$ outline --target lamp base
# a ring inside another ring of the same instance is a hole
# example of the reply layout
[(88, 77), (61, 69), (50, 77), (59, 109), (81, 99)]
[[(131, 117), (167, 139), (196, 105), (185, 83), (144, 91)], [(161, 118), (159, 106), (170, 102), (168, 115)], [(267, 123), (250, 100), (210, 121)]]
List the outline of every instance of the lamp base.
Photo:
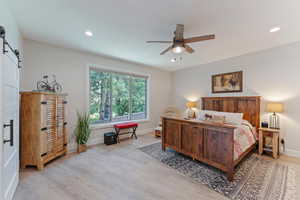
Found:
[(279, 122), (279, 116), (274, 112), (270, 117), (270, 126), (269, 127), (273, 129), (280, 129)]
[(195, 119), (196, 117), (196, 113), (193, 109), (189, 109), (187, 113), (188, 120), (189, 119)]

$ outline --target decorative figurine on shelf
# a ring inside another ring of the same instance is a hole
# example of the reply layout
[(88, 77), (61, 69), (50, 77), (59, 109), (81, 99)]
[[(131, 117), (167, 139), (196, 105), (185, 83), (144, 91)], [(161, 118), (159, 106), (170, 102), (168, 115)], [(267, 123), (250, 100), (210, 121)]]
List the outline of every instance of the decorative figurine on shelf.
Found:
[(52, 82), (49, 82), (48, 77), (48, 75), (44, 75), (46, 76), (43, 76), (43, 79), (37, 82), (37, 90), (40, 91), (52, 92), (59, 93), (62, 91), (62, 86), (58, 83), (56, 81), (56, 77), (57, 76), (53, 75), (52, 74), (53, 80)]

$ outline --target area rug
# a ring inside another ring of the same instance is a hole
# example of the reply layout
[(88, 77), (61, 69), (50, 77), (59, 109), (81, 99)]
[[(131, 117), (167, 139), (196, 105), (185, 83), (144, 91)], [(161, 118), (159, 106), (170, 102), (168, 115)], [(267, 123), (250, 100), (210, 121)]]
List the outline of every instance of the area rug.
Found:
[(215, 168), (194, 160), (188, 157), (169, 149), (164, 152), (161, 149), (161, 142), (139, 148), (140, 150), (179, 172), (179, 173), (189, 177), (193, 180), (197, 182), (205, 185), (217, 192), (233, 200), (291, 200), (295, 199), (295, 172), (291, 166), (281, 164), (272, 160), (266, 159), (253, 154), (245, 159), (236, 169), (234, 177), (234, 181), (230, 182), (226, 179), (226, 174)]

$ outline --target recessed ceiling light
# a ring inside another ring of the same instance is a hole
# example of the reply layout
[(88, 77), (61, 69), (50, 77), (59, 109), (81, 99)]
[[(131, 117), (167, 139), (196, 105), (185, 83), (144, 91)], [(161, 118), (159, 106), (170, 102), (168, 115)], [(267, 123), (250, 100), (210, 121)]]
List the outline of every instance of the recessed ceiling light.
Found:
[(173, 62), (176, 62), (177, 59), (176, 58), (172, 58), (171, 61), (171, 62), (175, 63)]
[(270, 29), (271, 34), (272, 33), (276, 32), (280, 30), (280, 27), (274, 27)]
[(93, 35), (93, 33), (91, 31), (87, 30), (86, 32), (85, 30), (85, 35), (89, 37), (92, 37)]

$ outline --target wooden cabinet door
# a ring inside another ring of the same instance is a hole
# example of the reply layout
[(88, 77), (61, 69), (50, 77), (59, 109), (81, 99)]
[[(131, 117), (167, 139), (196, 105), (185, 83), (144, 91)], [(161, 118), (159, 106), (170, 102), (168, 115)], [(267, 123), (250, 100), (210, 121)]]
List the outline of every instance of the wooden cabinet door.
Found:
[(193, 145), (193, 140), (192, 125), (188, 124), (181, 123), (181, 151), (186, 154), (193, 156), (193, 148), (192, 143)]
[(41, 135), (40, 133), (41, 141), (41, 149), (42, 155), (47, 154), (47, 156), (51, 156), (55, 155), (55, 146), (57, 138), (56, 131), (56, 96), (54, 95), (41, 95)]
[(203, 136), (203, 128), (198, 126), (193, 126), (191, 127), (192, 143), (191, 141), (192, 147), (192, 151), (194, 155), (194, 157), (199, 159), (203, 158), (204, 145)]
[(233, 139), (231, 135), (225, 132), (215, 130), (207, 128), (207, 130), (205, 127), (204, 132), (204, 157), (208, 160), (222, 165), (226, 165), (232, 158), (233, 160), (233, 147), (231, 139), (232, 140)]
[(166, 120), (165, 122), (165, 126), (167, 127), (164, 128), (165, 132), (164, 135), (165, 143), (175, 150), (179, 150), (180, 148), (179, 143), (180, 145), (180, 122), (170, 120)]
[(58, 95), (57, 97), (56, 106), (56, 132), (57, 136), (56, 147), (57, 152), (59, 152), (63, 150), (64, 149), (65, 139), (64, 129), (65, 117), (65, 97), (63, 96)]

